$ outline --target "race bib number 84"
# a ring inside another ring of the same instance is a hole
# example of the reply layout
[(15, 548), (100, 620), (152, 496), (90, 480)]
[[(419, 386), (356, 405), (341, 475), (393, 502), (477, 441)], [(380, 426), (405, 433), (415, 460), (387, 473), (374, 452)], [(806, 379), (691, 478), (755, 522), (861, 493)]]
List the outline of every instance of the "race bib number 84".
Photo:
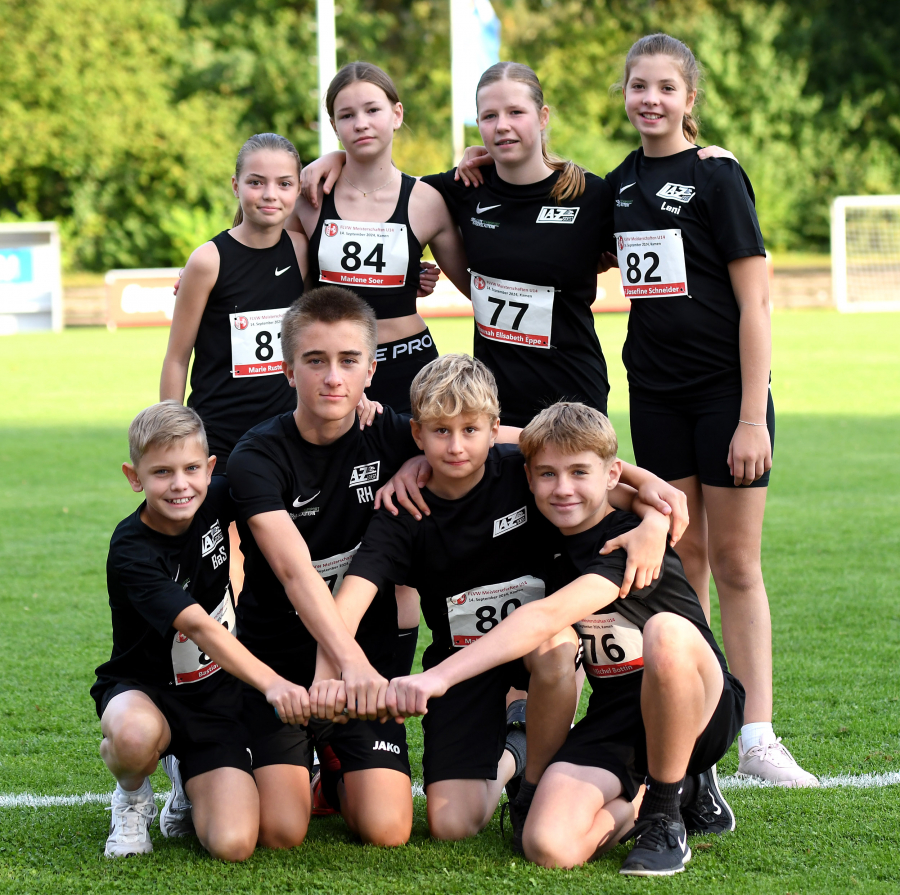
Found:
[(525, 604), (544, 597), (545, 590), (544, 581), (530, 576), (523, 576), (516, 579), (473, 589), (447, 598), (448, 616), (450, 625), (452, 645), (457, 648), (467, 646), (494, 628), (513, 611)]
[(402, 224), (335, 220), (325, 220), (323, 225), (318, 254), (321, 281), (350, 286), (385, 288), (405, 285), (409, 256), (406, 226)]
[(473, 272), (471, 276), (471, 295), (478, 331), (484, 337), (492, 340), (525, 347), (550, 348), (555, 288), (491, 278)]
[(674, 295), (688, 295), (682, 232), (679, 228), (669, 230), (623, 232), (615, 234), (618, 260), (624, 295), (630, 299)]

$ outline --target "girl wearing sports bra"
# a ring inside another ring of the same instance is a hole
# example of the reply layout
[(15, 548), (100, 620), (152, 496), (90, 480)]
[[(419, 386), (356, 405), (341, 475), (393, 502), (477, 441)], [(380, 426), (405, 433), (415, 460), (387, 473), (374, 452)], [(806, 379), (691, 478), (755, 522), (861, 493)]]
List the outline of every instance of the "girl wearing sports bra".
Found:
[(377, 370), (366, 396), (401, 412), (410, 412), (409, 386), (417, 371), (438, 355), (432, 336), (416, 309), (421, 250), (428, 243), (437, 261), (458, 288), (468, 294), (468, 279), (463, 249), (457, 228), (437, 190), (395, 169), (391, 160), (393, 133), (403, 125), (403, 109), (392, 81), (381, 69), (364, 61), (345, 65), (328, 86), (326, 105), (331, 122), (346, 152), (346, 162), (333, 191), (325, 195), (320, 187), (314, 203), (301, 197), (286, 226), (303, 231), (309, 238), (310, 282), (337, 284), (353, 290), (374, 308), (378, 322)]

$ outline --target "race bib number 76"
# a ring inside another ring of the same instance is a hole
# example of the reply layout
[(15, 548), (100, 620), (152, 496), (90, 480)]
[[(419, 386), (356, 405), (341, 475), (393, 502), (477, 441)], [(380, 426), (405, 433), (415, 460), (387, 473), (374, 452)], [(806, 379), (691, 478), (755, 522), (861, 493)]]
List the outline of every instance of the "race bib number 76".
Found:
[(581, 620), (576, 626), (583, 644), (583, 663), (588, 674), (600, 678), (616, 677), (634, 673), (643, 669), (643, 635), (639, 627), (616, 612), (603, 612)]

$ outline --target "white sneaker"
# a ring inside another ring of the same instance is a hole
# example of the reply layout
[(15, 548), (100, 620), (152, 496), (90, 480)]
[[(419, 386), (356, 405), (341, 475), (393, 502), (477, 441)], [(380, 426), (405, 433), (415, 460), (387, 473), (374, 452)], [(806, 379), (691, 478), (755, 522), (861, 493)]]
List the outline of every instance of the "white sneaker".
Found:
[(149, 828), (158, 811), (151, 788), (147, 786), (149, 795), (136, 799), (129, 799), (121, 794), (118, 788), (113, 794), (110, 810), (111, 814), (110, 833), (106, 843), (104, 855), (109, 858), (130, 856), (150, 853), (153, 849), (149, 833)]
[(181, 777), (179, 760), (174, 756), (168, 755), (163, 760), (163, 767), (172, 784), (172, 788), (160, 813), (159, 820), (160, 831), (164, 837), (171, 838), (191, 835), (195, 833), (192, 817), (192, 805), (184, 790)]
[(762, 740), (759, 744), (744, 751), (741, 736), (738, 737), (739, 763), (737, 777), (755, 778), (784, 787), (819, 787), (819, 781), (814, 775), (802, 769), (782, 742), (772, 734), (764, 734)]

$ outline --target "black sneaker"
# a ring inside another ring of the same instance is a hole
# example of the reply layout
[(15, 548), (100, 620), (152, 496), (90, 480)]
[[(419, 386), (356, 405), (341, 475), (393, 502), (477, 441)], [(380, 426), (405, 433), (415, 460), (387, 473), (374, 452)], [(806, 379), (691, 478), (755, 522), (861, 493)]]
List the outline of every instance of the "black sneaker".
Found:
[(684, 871), (685, 865), (691, 858), (691, 851), (687, 843), (687, 834), (684, 824), (673, 820), (666, 814), (651, 814), (644, 817), (639, 817), (634, 827), (622, 840), (635, 838), (635, 843), (619, 871), (621, 875), (642, 876), (668, 876)]
[(519, 854), (524, 854), (523, 844), (522, 840), (524, 827), (537, 788), (536, 784), (530, 784), (523, 779), (516, 797), (504, 803), (501, 812), (500, 824), (502, 834), (505, 815), (508, 813), (513, 834), (512, 843), (513, 850)]
[(734, 813), (722, 795), (717, 780), (716, 766), (714, 764), (710, 769), (698, 775), (696, 779), (696, 795), (691, 803), (681, 808), (684, 823), (688, 834), (721, 834), (733, 831), (736, 825)]
[(518, 796), (520, 787), (523, 780), (527, 754), (526, 737), (524, 731), (517, 728), (508, 729), (505, 745), (505, 749), (509, 751), (516, 761), (516, 769), (512, 778), (506, 783), (505, 788), (508, 799), (512, 802)]
[(510, 703), (506, 710), (507, 724), (507, 731), (518, 730), (525, 731), (526, 727), (526, 711), (527, 699), (517, 699)]

